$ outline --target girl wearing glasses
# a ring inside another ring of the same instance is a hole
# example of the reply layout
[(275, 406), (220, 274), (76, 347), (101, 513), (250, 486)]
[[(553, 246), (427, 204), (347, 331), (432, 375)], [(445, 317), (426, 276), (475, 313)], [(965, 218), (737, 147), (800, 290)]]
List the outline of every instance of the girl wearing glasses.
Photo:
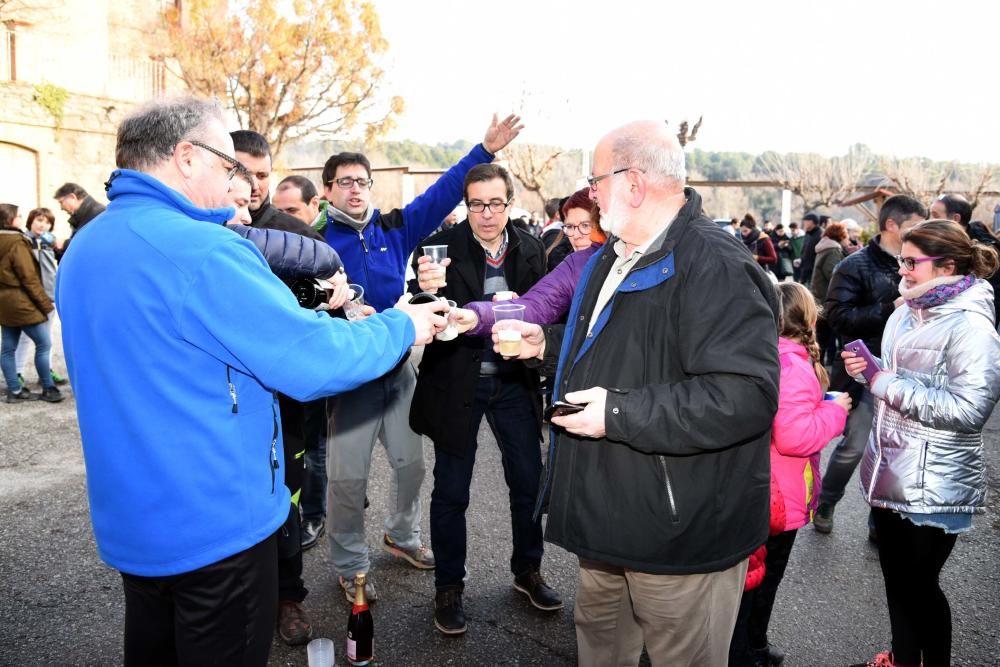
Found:
[[(1000, 395), (1000, 338), (995, 331), (992, 287), (984, 279), (1000, 267), (996, 250), (972, 241), (957, 223), (935, 219), (917, 225), (902, 235), (899, 290), (905, 303), (890, 316), (883, 335), (880, 368), (870, 384), (875, 400), (874, 424), (861, 467), (861, 484), (875, 521), (892, 634), (891, 651), (882, 653), (863, 665), (931, 667), (950, 664), (951, 620), (949, 605), (937, 579), (959, 535), (972, 529), (972, 515), (984, 512), (986, 487), (982, 430)], [(858, 380), (867, 363), (846, 350), (843, 354), (847, 371)]]

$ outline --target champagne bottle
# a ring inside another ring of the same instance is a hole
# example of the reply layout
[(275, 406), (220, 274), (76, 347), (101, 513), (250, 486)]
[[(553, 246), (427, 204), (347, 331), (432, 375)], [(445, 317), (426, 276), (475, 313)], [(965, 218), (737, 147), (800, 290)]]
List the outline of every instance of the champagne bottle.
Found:
[(366, 575), (358, 572), (355, 576), (355, 598), (348, 624), (347, 639), (347, 657), (350, 665), (359, 666), (368, 665), (373, 658), (373, 619), (367, 603), (365, 593)]

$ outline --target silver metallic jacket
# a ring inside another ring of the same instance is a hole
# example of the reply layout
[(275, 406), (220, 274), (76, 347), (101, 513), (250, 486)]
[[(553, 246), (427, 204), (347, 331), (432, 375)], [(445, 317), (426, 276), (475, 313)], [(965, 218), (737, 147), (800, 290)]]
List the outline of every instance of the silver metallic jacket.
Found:
[(982, 430), (1000, 396), (1000, 340), (994, 328), (993, 288), (984, 280), (978, 280), (971, 287), (941, 305), (922, 310), (901, 306), (889, 318), (882, 338), (882, 367), (887, 371), (877, 376), (871, 390), (876, 399), (873, 427), (861, 465), (860, 477), (863, 492), (870, 505), (911, 513), (979, 513), (984, 511), (986, 484)]

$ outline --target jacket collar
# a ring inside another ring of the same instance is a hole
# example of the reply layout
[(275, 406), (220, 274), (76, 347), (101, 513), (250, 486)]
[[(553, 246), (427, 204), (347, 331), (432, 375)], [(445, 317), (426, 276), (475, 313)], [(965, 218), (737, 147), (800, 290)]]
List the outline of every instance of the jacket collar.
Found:
[[(665, 237), (658, 249), (652, 250), (641, 258), (636, 265), (635, 270), (654, 264), (670, 254), (683, 236), (688, 232), (691, 222), (702, 214), (702, 200), (699, 194), (691, 187), (684, 187), (686, 202), (678, 212), (675, 219), (670, 223)], [(609, 238), (608, 245), (613, 247), (613, 240)]]
[(133, 196), (155, 200), (177, 210), (192, 219), (220, 224), (224, 224), (235, 215), (234, 209), (229, 207), (212, 208), (208, 209), (197, 207), (186, 197), (149, 174), (127, 169), (116, 169), (111, 175), (107, 184), (108, 199), (113, 203), (115, 199), (125, 196)]
[(808, 360), (810, 357), (808, 351), (804, 345), (795, 340), (783, 337), (779, 337), (778, 342), (778, 347), (779, 355), (784, 355), (788, 354), (800, 357)]
[(822, 237), (816, 246), (816, 252), (819, 253), (826, 250), (831, 249), (842, 249), (841, 244), (828, 237)]
[(890, 268), (899, 269), (895, 258), (885, 251), (880, 244), (881, 235), (878, 235), (869, 240), (866, 250), (874, 261)]

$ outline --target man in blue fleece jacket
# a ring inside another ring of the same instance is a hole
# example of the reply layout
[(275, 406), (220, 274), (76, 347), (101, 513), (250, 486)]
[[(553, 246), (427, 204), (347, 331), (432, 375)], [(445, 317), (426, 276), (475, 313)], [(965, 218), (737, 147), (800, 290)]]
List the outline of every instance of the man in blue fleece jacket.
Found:
[[(364, 506), (372, 452), (376, 438), (381, 439), (394, 473), (389, 516), (385, 519), (382, 548), (419, 569), (435, 568), (434, 554), (421, 542), (419, 493), (425, 472), (421, 438), (409, 426), (410, 406), (417, 379), (414, 369), (407, 359), (381, 378), (328, 401), (327, 484), (331, 556), (347, 601), (354, 601), (354, 575), (369, 570), (370, 564), (364, 526)], [(328, 158), (322, 173), (324, 196), (329, 202), (324, 237), (339, 254), (351, 279), (364, 287), (364, 299), (379, 312), (393, 305), (404, 291), (407, 259), (419, 243), (433, 232), (462, 199), (465, 174), (475, 165), (492, 162), (496, 153), (512, 141), (521, 130), (520, 117), (512, 115), (500, 121), (495, 114), (483, 140), (427, 190), (405, 207), (384, 213), (371, 205), (371, 167), (366, 157), (358, 153), (340, 153)], [(376, 601), (378, 596), (372, 577), (366, 577), (367, 600)], [(303, 527), (307, 533), (314, 528), (308, 523)]]
[(57, 275), (56, 298), (63, 325), (64, 347), (76, 397), (94, 533), (101, 559), (122, 573), (126, 604), (124, 659), (126, 665), (176, 663), (265, 665), (277, 614), (276, 531), (287, 518), (290, 499), (285, 484), (276, 390), (304, 400), (350, 390), (390, 370), (415, 343), (425, 343), (447, 322), (437, 314), (405, 305), (354, 323), (299, 308), (293, 295), (272, 273), (254, 245), (223, 227), (234, 209), (221, 207), (238, 163), (218, 105), (193, 98), (151, 102), (125, 119), (118, 130), (115, 171), (108, 182), (108, 210), (79, 232)]

